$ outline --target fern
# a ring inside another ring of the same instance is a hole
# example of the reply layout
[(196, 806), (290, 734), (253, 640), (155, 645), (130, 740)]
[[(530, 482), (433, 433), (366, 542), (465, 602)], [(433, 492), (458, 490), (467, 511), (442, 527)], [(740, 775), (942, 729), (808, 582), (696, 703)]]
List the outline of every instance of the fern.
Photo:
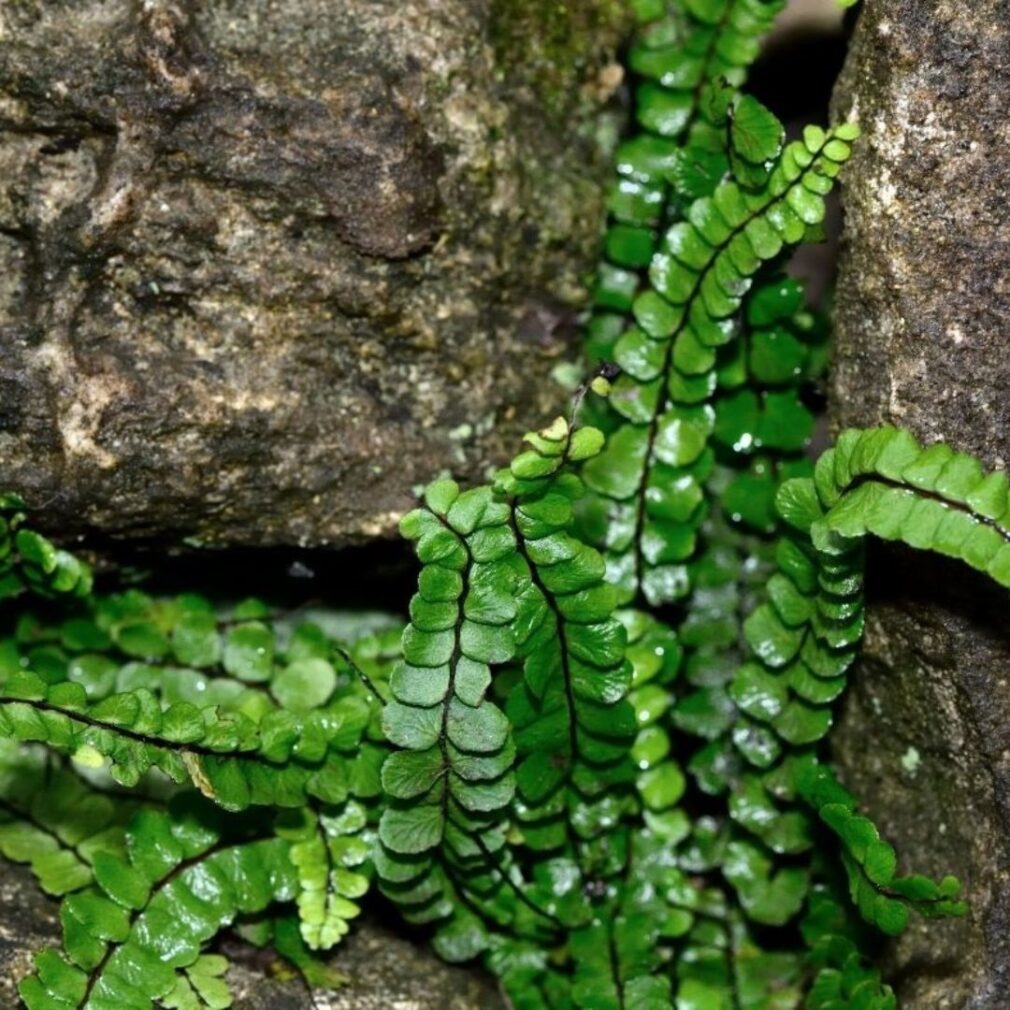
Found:
[(284, 712), (269, 713), (258, 726), (244, 716), (199, 709), (185, 702), (162, 709), (153, 693), (143, 689), (112, 695), (92, 706), (83, 688), (72, 682), (49, 685), (37, 675), (26, 671), (9, 678), (0, 697), (0, 734), (20, 742), (41, 742), (84, 763), (108, 761), (110, 774), (123, 785), (135, 785), (150, 769), (157, 769), (176, 782), (192, 781), (204, 794), (227, 809), (240, 810), (252, 804), (299, 806), (311, 795), (327, 801), (340, 801), (346, 793), (344, 761), (327, 738), (328, 723), (349, 723), (345, 738), (356, 743), (353, 722), (363, 729), (363, 706), (345, 704), (300, 725)]
[(329, 812), (310, 808), (280, 815), (277, 834), (291, 842), (290, 857), (298, 873), (297, 901), (302, 936), (309, 949), (328, 950), (338, 943), (350, 930), (350, 921), (360, 913), (359, 899), (368, 891), (370, 881), (360, 868), (369, 859), (370, 845), (361, 835), (367, 824), (367, 813), (358, 803), (349, 802), (342, 810)]
[(169, 1010), (224, 1010), (232, 1005), (232, 997), (226, 981), (223, 977), (228, 961), (220, 955), (201, 955), (193, 964), (180, 973), (174, 989), (162, 999), (162, 1006)]
[(518, 556), (525, 565), (526, 578), (517, 599), (518, 650), (522, 663), (522, 678), (510, 692), (507, 709), (521, 759), (517, 774), (522, 809), (517, 811), (525, 843), (533, 849), (552, 849), (564, 844), (569, 823), (583, 839), (601, 833), (600, 818), (611, 819), (613, 814), (598, 804), (608, 787), (630, 780), (629, 747), (635, 732), (634, 710), (624, 700), (630, 686), (632, 670), (625, 657), (626, 632), (613, 615), (616, 599), (613, 589), (604, 582), (605, 565), (600, 555), (573, 535), (572, 501), (582, 496), (583, 487), (569, 465), (593, 457), (602, 445), (602, 435), (591, 427), (573, 432), (561, 417), (549, 429), (526, 437), (532, 448), (518, 457), (497, 482), (498, 492), (508, 503), (516, 536)]
[[(713, 460), (705, 454), (718, 417), (708, 401), (716, 385), (717, 350), (734, 339), (735, 325), (730, 319), (738, 311), (759, 267), (805, 236), (807, 227), (824, 220), (823, 197), (849, 153), (856, 129), (845, 124), (830, 133), (808, 128), (803, 141), (788, 146), (771, 172), (766, 189), (752, 195), (730, 180), (719, 184), (713, 195), (693, 202), (687, 219), (669, 230), (649, 272), (654, 289), (643, 293), (635, 303), (637, 326), (624, 334), (615, 347), (615, 358), (625, 373), (616, 385), (610, 401), (626, 420), (611, 436), (606, 451), (585, 469), (588, 486), (613, 504), (606, 506), (610, 530), (626, 531), (608, 553), (612, 579), (626, 603), (641, 593), (652, 607), (681, 598), (689, 591), (686, 562), (694, 552), (703, 512), (700, 487)], [(789, 421), (802, 410), (795, 396), (769, 394), (754, 422), (753, 436), (769, 447), (801, 448), (806, 437)]]
[(0, 750), (0, 852), (9, 860), (28, 864), (44, 891), (59, 896), (78, 890), (93, 881), (93, 862), (100, 852), (119, 854), (124, 846), (124, 824), (134, 805), (93, 791), (77, 776), (65, 768), (52, 766), (44, 753), (16, 747), (5, 740)]
[(521, 453), (484, 485), (464, 490), (449, 478), (435, 481), (400, 526), (422, 565), (408, 620), (341, 618), (322, 610), (275, 611), (257, 599), (222, 608), (195, 593), (157, 599), (137, 589), (97, 594), (87, 566), (31, 529), (20, 498), (0, 498), (0, 599), (14, 600), (0, 642), (0, 853), (29, 865), (46, 891), (61, 898), (62, 949), (42, 952), (20, 989), (28, 1010), (197, 1010), (230, 1006), (224, 960), (208, 946), (225, 926), (261, 947), (271, 944), (310, 988), (345, 981), (316, 957), (347, 935), (373, 884), (452, 961), (483, 960), (520, 1010), (893, 1010), (896, 998), (865, 955), (877, 934), (898, 935), (911, 919), (964, 914), (957, 881), (899, 872), (897, 855), (824, 762), (823, 744), (863, 636), (863, 542), (871, 535), (956, 557), (1010, 589), (1010, 481), (942, 445), (923, 447), (897, 429), (846, 432), (815, 466), (805, 456), (814, 422), (803, 395), (826, 365), (828, 327), (782, 268), (791, 249), (820, 235), (825, 200), (851, 151), (858, 127), (808, 128), (791, 144), (771, 112), (739, 90), (781, 0), (631, 0), (640, 28), (629, 50), (637, 130), (621, 147), (585, 348), (593, 372), (569, 416), (528, 434)]
[[(259, 912), (273, 902), (290, 900), (295, 891), (295, 873), (285, 845), (279, 838), (225, 843), (219, 828), (200, 805), (174, 804), (171, 814), (149, 811), (138, 816), (127, 831), (127, 857), (102, 854), (95, 860), (95, 887), (63, 899), (60, 915), (63, 931), (63, 952), (45, 951), (36, 958), (37, 973), (21, 982), (20, 991), (28, 1010), (70, 1006), (94, 1010), (151, 1005), (151, 1001), (168, 996), (176, 1001), (198, 996), (220, 988), (207, 982), (207, 965), (198, 968), (202, 945), (239, 914)], [(178, 979), (179, 970), (187, 970), (184, 980)]]
[(92, 575), (89, 567), (71, 554), (56, 547), (45, 537), (25, 526), (25, 503), (18, 495), (5, 494), (0, 497), (0, 599), (8, 598), (28, 591), (41, 596), (87, 596), (92, 586)]

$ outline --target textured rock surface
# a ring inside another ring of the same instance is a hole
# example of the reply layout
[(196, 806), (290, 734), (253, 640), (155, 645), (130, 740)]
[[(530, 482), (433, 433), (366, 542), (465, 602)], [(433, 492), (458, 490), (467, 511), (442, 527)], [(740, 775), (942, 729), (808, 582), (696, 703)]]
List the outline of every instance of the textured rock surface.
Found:
[(187, 535), (209, 543), (338, 543), (390, 531), (414, 484), (446, 466), (477, 473), (558, 399), (544, 378), (568, 346), (568, 321), (594, 257), (608, 156), (596, 139), (600, 106), (620, 80), (611, 60), (624, 18), (617, 0), (340, 0), (23, 0), (0, 4), (0, 453), (4, 485), (22, 489), (54, 529), (128, 536)]
[[(232, 966), (228, 975), (235, 997), (234, 1010), (505, 1010), (494, 981), (479, 972), (447, 966), (426, 949), (418, 947), (369, 920), (359, 924), (332, 957), (331, 964), (348, 978), (348, 986), (336, 992), (315, 991), (312, 1002), (304, 987), (296, 981), (279, 981), (250, 966)], [(39, 892), (28, 870), (0, 863), (0, 1009), (11, 1010), (21, 1005), (17, 995), (17, 981), (31, 970), (33, 952), (60, 941), (56, 904)]]
[[(941, 438), (997, 467), (1010, 465), (1010, 358), (1007, 341), (1010, 312), (1010, 233), (1006, 208), (1010, 182), (1010, 128), (1005, 84), (1010, 77), (1010, 4), (1005, 0), (867, 0), (836, 97), (837, 115), (856, 111), (866, 133), (848, 170), (844, 199), (847, 229), (839, 293), (839, 342), (833, 412), (838, 425), (890, 422), (907, 427), (927, 443)], [(891, 963), (906, 1010), (1003, 1010), (1010, 1005), (1010, 643), (1005, 594), (994, 594), (982, 579), (942, 561), (882, 551), (870, 563), (889, 574), (873, 586), (865, 662), (835, 743), (848, 780), (897, 845), (907, 868), (936, 873), (955, 872), (966, 881), (973, 913), (963, 922), (918, 926), (891, 951)]]
[(797, 29), (804, 30), (816, 29), (821, 30), (833, 30), (839, 28), (843, 15), (843, 11), (834, 0), (790, 0), (776, 24), (778, 31)]
[(28, 869), (1, 862), (0, 867), (0, 1007), (10, 1010), (21, 1006), (17, 993), (17, 981), (32, 970), (32, 953), (59, 941), (59, 929), (56, 904), (46, 898), (36, 886)]

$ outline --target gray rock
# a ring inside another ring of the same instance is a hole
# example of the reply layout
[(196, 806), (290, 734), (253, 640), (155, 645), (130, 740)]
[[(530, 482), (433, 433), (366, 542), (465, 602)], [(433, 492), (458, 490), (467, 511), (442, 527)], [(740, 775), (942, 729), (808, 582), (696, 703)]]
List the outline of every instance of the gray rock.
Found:
[(371, 920), (365, 920), (357, 925), (329, 959), (331, 965), (347, 977), (346, 987), (333, 991), (315, 990), (310, 1000), (305, 990), (296, 983), (276, 981), (243, 967), (231, 968), (229, 979), (237, 996), (235, 1010), (505, 1010), (506, 1005), (493, 978), (481, 971), (449, 966), (438, 960), (428, 948), (421, 947)]
[[(857, 114), (866, 132), (845, 177), (846, 234), (838, 297), (839, 342), (834, 382), (834, 418), (839, 426), (888, 421), (908, 428), (926, 443), (942, 439), (996, 467), (1010, 464), (1010, 357), (1006, 349), (1010, 301), (1010, 233), (1006, 208), (1010, 182), (1007, 82), (1010, 77), (1010, 5), (1007, 1), (869, 0), (863, 11), (835, 102), (838, 115)], [(919, 923), (889, 951), (889, 963), (905, 1010), (1004, 1010), (1010, 1003), (1010, 636), (1006, 619), (1006, 595), (950, 562), (881, 550), (869, 563), (888, 578), (871, 577), (871, 607), (864, 662), (835, 741), (846, 779), (894, 842), (906, 869), (941, 874), (952, 871), (964, 880), (972, 911), (966, 920), (943, 924)]]
[(58, 905), (39, 890), (27, 868), (0, 861), (0, 1008), (11, 1010), (23, 1006), (18, 995), (17, 987), (19, 980), (32, 971), (32, 954), (59, 942)]
[[(271, 977), (272, 960), (269, 956), (262, 957), (252, 948), (244, 948), (248, 963), (234, 963), (227, 976), (235, 997), (234, 1010), (506, 1010), (495, 981), (480, 971), (445, 965), (429, 949), (410, 942), (374, 920), (366, 919), (356, 924), (354, 930), (330, 956), (329, 963), (347, 978), (347, 986), (333, 992), (316, 989), (311, 998), (301, 982)], [(44, 897), (26, 868), (0, 862), (0, 1007), (9, 1010), (21, 1006), (16, 983), (32, 970), (32, 954), (45, 947), (58, 944), (60, 935), (56, 902)]]
[(556, 412), (560, 392), (547, 375), (572, 346), (572, 311), (585, 300), (585, 278), (594, 261), (610, 153), (599, 111), (621, 79), (612, 56), (627, 14), (618, 0), (339, 0), (22, 0), (0, 6), (0, 448), (4, 484), (23, 492), (51, 530), (121, 537), (188, 537), (207, 544), (339, 544), (389, 532), (410, 501), (410, 488), (448, 466), (469, 477), (505, 460), (525, 428)]

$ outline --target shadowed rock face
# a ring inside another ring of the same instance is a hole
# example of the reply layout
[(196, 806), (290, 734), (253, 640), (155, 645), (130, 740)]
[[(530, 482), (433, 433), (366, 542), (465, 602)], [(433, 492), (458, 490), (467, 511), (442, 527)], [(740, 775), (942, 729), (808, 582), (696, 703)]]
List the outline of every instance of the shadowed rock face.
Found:
[[(857, 113), (866, 133), (845, 176), (846, 234), (838, 301), (839, 340), (833, 413), (837, 426), (893, 422), (927, 442), (942, 439), (996, 467), (1010, 465), (1010, 355), (1006, 352), (1010, 311), (1010, 174), (1007, 82), (1010, 77), (1010, 2), (1000, 0), (955, 3), (944, 0), (867, 0), (835, 101), (837, 114)], [(1010, 1005), (1010, 651), (1006, 594), (995, 592), (980, 578), (945, 561), (883, 550), (870, 561), (888, 576), (872, 582), (865, 662), (834, 743), (846, 778), (896, 845), (907, 870), (958, 874), (965, 882), (972, 909), (969, 919), (944, 925), (919, 924), (890, 951), (892, 973), (906, 1010), (1003, 1010)]]
[(601, 105), (618, 81), (610, 61), (623, 16), (614, 0), (576, 0), (551, 6), (524, 0), (174, 0), (24, 0), (0, 6), (0, 458), (4, 486), (22, 490), (52, 530), (130, 537), (189, 537), (211, 544), (337, 544), (389, 532), (409, 502), (411, 487), (447, 466), (470, 476), (505, 458), (522, 430), (556, 408), (559, 392), (545, 377), (570, 346), (571, 313), (584, 297), (583, 278), (593, 262), (609, 159), (595, 135)]

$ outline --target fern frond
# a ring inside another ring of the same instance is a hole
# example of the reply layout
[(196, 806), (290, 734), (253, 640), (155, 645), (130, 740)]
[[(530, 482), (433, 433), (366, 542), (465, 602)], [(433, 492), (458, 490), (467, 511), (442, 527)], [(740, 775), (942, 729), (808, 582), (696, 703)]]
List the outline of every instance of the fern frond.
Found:
[(299, 885), (297, 899), (302, 937), (310, 950), (328, 950), (340, 942), (350, 929), (349, 922), (361, 912), (357, 902), (369, 889), (369, 877), (360, 871), (371, 853), (371, 845), (361, 835), (367, 824), (367, 812), (357, 803), (349, 802), (341, 810), (323, 811), (309, 807), (279, 815), (277, 834), (291, 843), (290, 856), (297, 870)]
[(157, 599), (133, 588), (127, 592), (92, 597), (69, 609), (62, 621), (22, 611), (12, 636), (0, 640), (0, 681), (21, 669), (33, 669), (51, 684), (68, 680), (82, 685), (93, 703), (113, 694), (148, 689), (165, 704), (184, 702), (203, 708), (217, 707), (241, 713), (256, 721), (275, 708), (301, 713), (324, 707), (332, 698), (363, 693), (354, 655), (363, 649), (371, 651), (363, 663), (392, 659), (389, 629), (380, 637), (366, 636), (348, 645), (323, 629), (335, 615), (315, 610), (312, 620), (290, 620), (253, 598), (222, 614), (206, 598), (190, 593)]
[(524, 562), (529, 577), (518, 602), (517, 643), (523, 678), (510, 692), (507, 708), (520, 758), (516, 776), (521, 803), (516, 810), (526, 844), (535, 849), (552, 849), (566, 843), (570, 821), (578, 836), (586, 841), (613, 826), (621, 804), (618, 795), (603, 796), (633, 777), (628, 753), (636, 730), (634, 711), (625, 699), (631, 683), (632, 667), (625, 658), (626, 630), (614, 615), (615, 593), (604, 581), (605, 565), (599, 553), (573, 535), (573, 502), (584, 493), (583, 485), (568, 465), (593, 458), (602, 446), (602, 435), (591, 427), (573, 431), (561, 417), (549, 428), (526, 437), (530, 445), (497, 480), (498, 493), (509, 502), (519, 558)]
[(515, 585), (520, 575), (508, 560), (516, 545), (508, 524), (508, 509), (493, 500), (489, 487), (462, 493), (453, 481), (434, 483), (426, 493), (427, 508), (414, 511), (400, 524), (405, 535), (417, 541), (417, 555), (425, 566), (419, 581), (420, 590), (411, 603), (411, 622), (403, 636), (404, 662), (394, 670), (390, 683), (393, 699), (385, 708), (384, 725), (387, 738), (400, 749), (387, 757), (382, 774), (384, 790), (396, 803), (383, 812), (378, 837), (389, 851), (413, 857), (438, 847), (454, 824), (468, 821), (471, 815), (490, 819), (509, 806), (514, 787), (511, 765), (514, 751), (505, 714), (485, 696), (491, 683), (490, 665), (507, 662), (514, 654)]
[(515, 652), (516, 597), (522, 581), (521, 567), (514, 563), (515, 540), (508, 523), (509, 511), (486, 486), (461, 493), (455, 482), (441, 480), (426, 490), (425, 507), (409, 514), (401, 523), (404, 534), (416, 541), (417, 556), (424, 566), (410, 607), (411, 622), (403, 634), (403, 662), (394, 669), (390, 681), (391, 698), (383, 712), (385, 737), (399, 749), (387, 757), (382, 769), (382, 786), (389, 800), (379, 822), (379, 845), (373, 857), (385, 893), (400, 905), (412, 922), (428, 922), (449, 919), (455, 906), (448, 898), (463, 887), (474, 900), (490, 900), (511, 877), (496, 855), (505, 844), (501, 828), (514, 792), (514, 747), (507, 718), (488, 696), (492, 668), (510, 660)]
[(124, 844), (124, 826), (135, 806), (129, 802), (118, 802), (89, 788), (79, 777), (61, 767), (51, 767), (44, 752), (21, 747), (5, 740), (0, 746), (0, 854), (14, 862), (27, 863), (45, 892), (58, 896), (80, 889), (93, 881), (93, 861), (99, 852), (122, 853)]
[(342, 802), (347, 792), (345, 763), (337, 748), (356, 746), (369, 718), (367, 704), (350, 697), (301, 721), (285, 711), (269, 712), (258, 725), (238, 714), (198, 708), (185, 702), (162, 709), (154, 695), (145, 690), (112, 695), (92, 706), (82, 686), (69, 682), (50, 685), (28, 670), (7, 679), (0, 695), (0, 735), (21, 742), (37, 742), (85, 762), (100, 763), (107, 758), (112, 778), (125, 785), (134, 785), (153, 767), (177, 782), (192, 781), (204, 794), (227, 809), (240, 810), (254, 803), (286, 807), (302, 805), (310, 795), (328, 802)]
[(4, 494), (0, 497), (0, 601), (26, 591), (45, 597), (65, 596), (84, 597), (91, 591), (93, 579), (89, 566), (68, 552), (58, 548), (48, 539), (25, 525), (26, 517), (24, 501), (18, 495)]
[[(808, 228), (824, 219), (824, 197), (848, 156), (858, 128), (847, 123), (828, 133), (808, 127), (803, 140), (789, 145), (776, 162), (762, 191), (748, 192), (731, 180), (720, 183), (713, 196), (694, 201), (685, 220), (670, 228), (650, 266), (651, 290), (635, 299), (636, 327), (625, 333), (615, 346), (615, 358), (626, 374), (615, 384), (609, 401), (626, 420), (610, 437), (606, 450), (584, 468), (586, 482), (601, 498), (612, 531), (620, 533), (608, 552), (608, 576), (625, 602), (641, 594), (653, 606), (685, 597), (690, 585), (686, 563), (696, 549), (698, 530), (704, 517), (702, 485), (714, 463), (708, 445), (717, 420), (710, 399), (716, 383), (717, 350), (735, 339), (737, 314), (760, 266), (804, 238)], [(766, 409), (789, 412), (792, 400), (766, 401)], [(787, 428), (783, 418), (768, 425), (770, 435)]]
[[(297, 881), (286, 843), (277, 838), (236, 842), (226, 840), (207, 807), (188, 798), (174, 803), (171, 814), (149, 810), (138, 814), (127, 830), (127, 855), (121, 858), (104, 852), (95, 859), (95, 886), (64, 898), (60, 913), (63, 930), (63, 951), (46, 950), (36, 957), (36, 973), (20, 982), (19, 990), (28, 1010), (51, 1010), (55, 1007), (88, 1010), (149, 1010), (152, 1001), (184, 995), (177, 972), (190, 969), (185, 981), (191, 989), (201, 970), (192, 975), (205, 943), (240, 914), (260, 912), (273, 902), (292, 900)], [(205, 979), (197, 991), (222, 993)]]
[(832, 771), (824, 766), (811, 765), (800, 783), (800, 796), (813, 806), (821, 820), (838, 836), (843, 846), (843, 863), (849, 879), (851, 900), (864, 919), (889, 935), (897, 935), (905, 930), (911, 910), (930, 919), (966, 915), (967, 905), (958, 899), (961, 889), (959, 881), (950, 875), (937, 883), (921, 875), (899, 876), (897, 872), (897, 856), (893, 847), (881, 838), (875, 825), (867, 818), (857, 814), (855, 798), (838, 783)]
[[(805, 748), (823, 738), (831, 724), (831, 704), (842, 689), (863, 632), (863, 542), (869, 534), (957, 558), (1006, 586), (1010, 586), (1010, 483), (1003, 473), (986, 474), (974, 459), (940, 444), (923, 448), (907, 432), (886, 428), (845, 432), (816, 465), (814, 478), (785, 482), (778, 496), (778, 510), (794, 535), (779, 546), (780, 573), (769, 582), (769, 601), (756, 609), (747, 622), (745, 634), (756, 660), (738, 670), (732, 692), (746, 715), (772, 730), (786, 747)], [(897, 877), (895, 854), (869, 821), (855, 813), (855, 801), (811, 758), (794, 754), (752, 781), (764, 836), (780, 829), (789, 812), (781, 812), (774, 797), (787, 802), (799, 796), (811, 803), (821, 818), (842, 839), (853, 898), (862, 915), (886, 933), (902, 932), (910, 908), (927, 915), (963, 914), (956, 881), (949, 877), (938, 885), (919, 876)]]
[(636, 75), (634, 102), (640, 132), (622, 144), (617, 153), (617, 174), (608, 203), (610, 219), (594, 297), (595, 314), (589, 325), (587, 353), (591, 361), (613, 358), (613, 346), (628, 324), (634, 300), (646, 282), (644, 273), (659, 245), (661, 233), (681, 211), (684, 194), (709, 195), (696, 190), (700, 180), (718, 181), (727, 168), (724, 123), (711, 123), (709, 91), (724, 80), (739, 87), (758, 52), (760, 40), (784, 5), (780, 0), (720, 0), (716, 3), (678, 2), (668, 11), (666, 2), (641, 6), (637, 13), (642, 26), (629, 52), (629, 67)]

